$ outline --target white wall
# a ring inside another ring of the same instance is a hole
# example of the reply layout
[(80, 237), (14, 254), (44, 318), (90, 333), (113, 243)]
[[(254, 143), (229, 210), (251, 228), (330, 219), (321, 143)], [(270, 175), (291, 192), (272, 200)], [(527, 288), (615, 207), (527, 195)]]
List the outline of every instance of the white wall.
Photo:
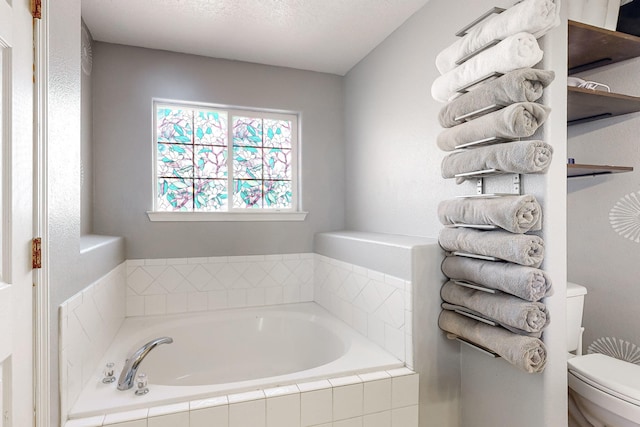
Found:
[[(640, 200), (640, 153), (637, 136), (640, 132), (640, 113), (568, 127), (568, 146), (569, 157), (574, 157), (577, 163), (631, 166), (635, 168), (635, 172), (606, 176), (574, 178), (568, 181), (568, 279), (586, 286), (588, 293), (585, 301), (584, 324), (586, 329), (583, 342), (585, 348), (597, 338), (605, 336), (617, 337), (640, 345), (640, 331), (637, 326), (637, 302), (640, 297), (640, 286), (638, 288), (640, 243), (620, 235), (612, 226), (609, 219), (609, 211), (624, 197), (631, 194)], [(579, 74), (581, 77), (610, 85), (613, 92), (640, 97), (640, 82), (637, 77), (640, 72), (640, 58)], [(638, 216), (640, 205), (628, 212), (635, 215), (636, 229), (640, 227)]]
[[(344, 224), (344, 172), (342, 94), (342, 77), (333, 75), (195, 56), (97, 42), (94, 46), (93, 87), (94, 111), (94, 233), (125, 236), (128, 259), (274, 254), (310, 252), (314, 232), (342, 229)], [(150, 222), (146, 215), (153, 203), (152, 163), (153, 159), (152, 130), (152, 101), (153, 97), (218, 104), (286, 110), (300, 112), (302, 189), (302, 206), (309, 214), (304, 222), (217, 222), (175, 223)]]
[[(439, 201), (460, 194), (475, 193), (474, 182), (459, 186), (440, 177), (440, 163), (444, 154), (437, 149), (435, 141), (440, 129), (436, 116), (441, 106), (430, 98), (430, 86), (438, 74), (434, 64), (435, 55), (455, 40), (454, 32), (494, 6), (509, 7), (513, 2), (495, 1), (431, 0), (345, 77), (346, 175), (346, 224), (349, 229), (376, 232), (428, 236), (436, 237), (441, 226), (436, 217), (436, 208)], [(538, 135), (554, 145), (555, 159), (548, 175), (523, 177), (524, 192), (537, 196), (544, 209), (544, 236), (547, 256), (543, 268), (551, 274), (556, 290), (555, 296), (547, 300), (553, 320), (544, 335), (548, 351), (548, 366), (542, 375), (523, 374), (503, 361), (491, 359), (473, 350), (463, 349), (461, 361), (462, 383), (462, 425), (472, 427), (495, 426), (561, 426), (566, 424), (565, 258), (566, 152), (566, 24), (544, 40), (545, 56), (544, 68), (554, 69), (558, 76), (553, 86), (545, 95), (546, 101), (554, 110), (549, 121)], [(432, 294), (423, 297), (438, 300), (440, 283), (432, 283)], [(421, 413), (421, 426), (435, 425), (428, 413)], [(432, 321), (418, 327), (437, 329), (437, 324)]]

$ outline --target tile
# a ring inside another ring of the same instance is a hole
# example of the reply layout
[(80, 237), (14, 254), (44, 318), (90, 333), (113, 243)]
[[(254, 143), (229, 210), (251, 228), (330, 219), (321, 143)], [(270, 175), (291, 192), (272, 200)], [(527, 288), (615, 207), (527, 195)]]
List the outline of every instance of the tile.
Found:
[(103, 425), (104, 415), (67, 421), (64, 425), (64, 427), (100, 427)]
[(266, 427), (266, 414), (265, 399), (261, 399), (257, 400), (254, 400), (230, 404), (229, 407), (229, 427)]
[(153, 407), (149, 408), (148, 417), (156, 417), (171, 414), (182, 412), (186, 412), (189, 411), (189, 402), (184, 402), (182, 403), (172, 404)]
[(391, 376), (385, 371), (374, 371), (376, 372), (371, 372), (367, 373), (359, 374), (358, 375), (363, 382), (380, 380), (385, 379), (391, 378)]
[(166, 265), (166, 259), (145, 259), (144, 261), (145, 265), (153, 266)]
[(406, 375), (392, 378), (392, 408), (399, 408), (418, 404), (419, 384), (419, 374), (413, 374), (411, 375)]
[(189, 426), (190, 420), (189, 412), (187, 411), (153, 417), (149, 417), (147, 421), (147, 427), (166, 427)]
[(140, 296), (132, 296), (128, 295), (126, 298), (126, 316), (140, 316), (144, 315), (144, 297)]
[(105, 417), (104, 421), (104, 425), (107, 425), (121, 423), (139, 420), (144, 420), (144, 424), (146, 427), (146, 421), (148, 414), (148, 409), (140, 409), (124, 412), (108, 414)]
[(265, 288), (254, 288), (247, 290), (247, 306), (261, 306), (265, 305)]
[(400, 368), (393, 369), (385, 371), (392, 377), (395, 377), (415, 374), (415, 372), (405, 367)]
[(301, 426), (304, 427), (312, 426), (325, 423), (332, 421), (332, 389), (323, 389), (321, 390), (305, 392), (301, 394)]
[(366, 415), (363, 416), (363, 427), (392, 427), (392, 415), (391, 411), (384, 411), (380, 412)]
[(269, 305), (282, 304), (284, 300), (283, 292), (283, 288), (279, 286), (280, 287), (269, 287), (265, 289), (265, 304)]
[(402, 361), (406, 360), (405, 359), (405, 335), (403, 329), (397, 329), (389, 325), (385, 324), (384, 327), (384, 348), (389, 352)]
[(191, 292), (187, 294), (187, 308), (189, 312), (197, 312), (206, 311), (208, 308), (208, 297), (207, 293), (199, 292)]
[(363, 425), (363, 418), (361, 417), (355, 417), (357, 418), (346, 419), (348, 420), (334, 421), (333, 423), (333, 427), (362, 427)]
[(386, 411), (391, 409), (392, 382), (391, 378), (386, 378), (373, 381), (368, 381), (364, 383), (363, 414), (370, 414), (381, 411)]
[(189, 402), (189, 409), (192, 411), (218, 406), (228, 405), (228, 399), (226, 395), (222, 396), (219, 396), (202, 399), (196, 400)]
[(271, 388), (262, 390), (267, 398), (276, 397), (293, 394), (298, 394), (301, 392), (295, 384), (293, 385), (289, 385)]
[(418, 427), (418, 405), (395, 409), (392, 410), (392, 427)]
[(138, 420), (119, 423), (111, 424), (106, 424), (108, 423), (103, 424), (103, 426), (107, 426), (107, 425), (115, 427), (147, 427), (147, 421), (148, 420), (144, 419), (142, 420)]
[(149, 295), (144, 297), (144, 315), (157, 315), (166, 313), (166, 295)]
[(342, 420), (361, 416), (363, 413), (363, 386), (362, 383), (337, 387), (333, 388), (333, 415), (334, 425), (336, 420)]
[(166, 314), (184, 313), (188, 311), (187, 306), (187, 294), (181, 293), (176, 294), (172, 294), (167, 296), (166, 303)]
[(227, 291), (207, 291), (208, 310), (215, 310), (227, 308), (228, 304)]
[(352, 375), (354, 376), (348, 376), (342, 377), (332, 378), (328, 380), (333, 387), (337, 387), (361, 383), (362, 381), (360, 377), (356, 375)]
[(142, 268), (136, 268), (127, 278), (127, 285), (132, 289), (138, 294), (142, 294), (148, 287), (153, 281), (153, 277)]
[(229, 404), (239, 403), (244, 402), (262, 399), (266, 398), (265, 397), (265, 393), (261, 390), (257, 390), (255, 391), (251, 391), (242, 393), (232, 394), (227, 396), (228, 398)]
[(372, 341), (380, 346), (384, 348), (385, 344), (385, 324), (375, 316), (369, 314), (367, 321), (368, 328), (366, 336)]
[(315, 381), (296, 384), (301, 392), (314, 391), (324, 389), (329, 389), (332, 387), (330, 382), (327, 380), (318, 380), (320, 381)]
[(269, 398), (266, 399), (266, 427), (301, 427), (300, 412), (300, 402), (301, 398), (299, 393)]
[(201, 409), (193, 410), (189, 411), (189, 427), (226, 427), (229, 423), (229, 409), (228, 405), (222, 405), (218, 406), (214, 406)]

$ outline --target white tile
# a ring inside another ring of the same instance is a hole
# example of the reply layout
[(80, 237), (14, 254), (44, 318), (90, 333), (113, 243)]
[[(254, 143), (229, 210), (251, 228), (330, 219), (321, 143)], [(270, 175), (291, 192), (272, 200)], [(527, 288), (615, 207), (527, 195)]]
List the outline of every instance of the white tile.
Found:
[(239, 403), (244, 402), (262, 399), (266, 398), (265, 397), (265, 393), (261, 390), (257, 390), (255, 391), (251, 391), (242, 393), (232, 394), (227, 396), (228, 398), (229, 404)]
[(187, 306), (187, 294), (183, 293), (177, 293), (175, 294), (171, 294), (167, 296), (166, 305), (166, 314), (185, 313), (188, 311)]
[(405, 290), (406, 282), (405, 280), (392, 276), (384, 274), (384, 282), (398, 289), (403, 291)]
[(418, 427), (418, 405), (406, 407), (392, 410), (392, 427)]
[(397, 329), (385, 323), (384, 328), (384, 348), (389, 352), (402, 361), (406, 360), (405, 359), (405, 335), (403, 329)]
[(317, 424), (327, 423), (332, 421), (332, 389), (323, 389), (321, 390), (306, 392), (301, 394), (301, 423), (302, 427), (313, 426)]
[(186, 278), (196, 289), (201, 290), (207, 286), (209, 282), (212, 278), (212, 276), (202, 265), (197, 265), (190, 274), (187, 275)]
[(373, 381), (391, 378), (391, 376), (385, 371), (374, 371), (376, 372), (371, 372), (367, 373), (359, 374), (358, 375), (361, 379), (364, 382)]
[(330, 382), (327, 380), (318, 380), (320, 381), (315, 381), (296, 384), (301, 392), (314, 391), (324, 389), (329, 389), (332, 387)]
[(297, 393), (276, 397), (267, 398), (266, 403), (266, 427), (301, 427), (300, 412), (300, 394)]
[(195, 312), (206, 311), (208, 308), (208, 297), (207, 293), (201, 292), (191, 292), (187, 294), (187, 308), (189, 312)]
[(367, 337), (375, 343), (384, 348), (385, 344), (385, 324), (373, 315), (369, 315), (367, 321), (368, 328), (367, 333)]
[(181, 265), (188, 264), (188, 259), (186, 258), (169, 258), (171, 259), (166, 259), (166, 264), (169, 265)]
[(401, 328), (404, 324), (405, 307), (404, 300), (404, 291), (394, 290), (389, 296), (378, 308), (375, 312), (375, 315), (387, 324), (396, 328)]
[(353, 418), (339, 421), (334, 421), (333, 423), (333, 427), (362, 427), (363, 425), (363, 418), (361, 417), (355, 417), (357, 418)]
[(265, 288), (254, 288), (247, 290), (247, 306), (261, 306), (265, 305)]
[(140, 296), (132, 296), (128, 295), (126, 298), (126, 316), (140, 316), (144, 315), (144, 297)]
[(64, 425), (64, 427), (100, 427), (103, 425), (104, 415), (67, 421)]
[(215, 406), (202, 409), (192, 410), (189, 413), (190, 417), (189, 422), (189, 427), (227, 427), (229, 423), (229, 409), (228, 405), (223, 405), (219, 406)]
[(146, 289), (153, 281), (153, 277), (149, 274), (142, 268), (136, 268), (132, 273), (128, 275), (127, 280), (127, 286), (134, 290), (138, 294), (142, 294)]
[(364, 389), (363, 414), (370, 414), (381, 411), (386, 411), (391, 409), (391, 397), (392, 389), (391, 378), (387, 378), (374, 381), (369, 381), (364, 383)]
[(145, 315), (157, 315), (166, 313), (166, 295), (149, 295), (144, 297), (144, 303), (145, 307), (144, 312)]
[(268, 305), (282, 304), (284, 300), (283, 292), (283, 288), (280, 286), (276, 287), (269, 287), (265, 289), (265, 304)]
[(407, 375), (392, 378), (392, 408), (399, 408), (418, 404), (419, 384), (419, 376), (417, 373), (412, 375)]
[(395, 377), (415, 374), (415, 372), (405, 367), (400, 368), (388, 370), (386, 371), (391, 377)]
[(229, 405), (229, 427), (266, 427), (266, 416), (265, 399), (259, 399)]
[(153, 417), (149, 417), (147, 421), (147, 427), (166, 427), (189, 426), (190, 420), (189, 412), (187, 411)]
[(385, 281), (385, 274), (374, 270), (367, 269), (367, 276), (371, 279), (376, 281), (383, 282)]
[(148, 409), (140, 409), (136, 410), (109, 414), (105, 415), (104, 424), (105, 425), (120, 423), (139, 420), (145, 420), (144, 424), (146, 427), (146, 420), (148, 413)]
[(209, 257), (207, 262), (210, 263), (225, 263), (229, 262), (229, 260), (227, 256), (218, 256), (214, 257)]
[(360, 377), (356, 375), (340, 377), (335, 378), (331, 378), (328, 380), (333, 387), (338, 387), (347, 385), (351, 385), (361, 383), (362, 381)]
[(129, 259), (125, 261), (127, 267), (130, 267), (141, 266), (145, 265), (145, 260), (143, 259)]
[(271, 388), (263, 390), (266, 397), (268, 398), (272, 397), (276, 397), (293, 394), (298, 394), (301, 392), (295, 384), (293, 385), (289, 385)]
[(214, 310), (223, 309), (228, 307), (227, 291), (207, 291), (208, 310)]
[(363, 427), (392, 427), (392, 420), (391, 411), (377, 412), (379, 413), (368, 414), (363, 416)]
[(154, 266), (162, 265), (166, 265), (166, 259), (145, 259), (145, 265)]
[(172, 404), (153, 407), (149, 408), (148, 417), (155, 417), (177, 413), (181, 412), (185, 412), (189, 411), (189, 402), (184, 402), (182, 403)]
[(228, 405), (228, 399), (226, 395), (222, 396), (219, 396), (202, 399), (196, 400), (189, 402), (189, 407), (191, 411), (218, 406)]
[(144, 419), (142, 420), (138, 420), (119, 423), (111, 424), (106, 424), (108, 423), (103, 424), (103, 426), (107, 426), (107, 425), (115, 427), (147, 427), (147, 421), (148, 420)]
[(182, 281), (183, 283), (184, 277), (172, 266), (168, 266), (165, 270), (156, 280), (156, 282), (169, 292), (172, 292)]
[(333, 421), (340, 420), (361, 416), (363, 413), (363, 386), (362, 383), (337, 387), (333, 388)]
[(227, 303), (229, 308), (235, 308), (246, 307), (247, 303), (247, 297), (245, 289), (230, 289), (228, 292), (228, 298)]
[(210, 258), (206, 257), (194, 257), (192, 258), (188, 258), (188, 263), (191, 264), (203, 264), (208, 262)]

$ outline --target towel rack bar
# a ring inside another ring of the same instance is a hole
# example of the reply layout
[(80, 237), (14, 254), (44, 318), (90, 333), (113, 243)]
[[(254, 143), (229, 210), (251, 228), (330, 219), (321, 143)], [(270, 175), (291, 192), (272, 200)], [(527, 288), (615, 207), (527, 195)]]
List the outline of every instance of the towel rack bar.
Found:
[(453, 148), (458, 149), (475, 148), (481, 146), (491, 145), (494, 144), (515, 141), (520, 139), (518, 138), (510, 138), (494, 137), (486, 138), (458, 145)]
[(475, 86), (496, 78), (497, 78), (503, 75), (503, 74), (498, 72), (494, 72), (489, 74), (471, 82), (463, 86), (456, 90), (457, 93), (463, 94), (468, 92)]
[(495, 39), (474, 51), (464, 56), (456, 61), (455, 62), (456, 65), (460, 65), (477, 55), (490, 48), (498, 44), (501, 40), (499, 39)]
[(469, 346), (474, 349), (479, 351), (484, 354), (493, 358), (499, 358), (500, 356), (488, 349), (458, 336), (454, 334), (449, 334), (448, 332), (447, 337), (448, 339), (452, 339)]
[(458, 37), (462, 37), (467, 34), (468, 31), (475, 26), (492, 15), (495, 14), (499, 14), (505, 11), (506, 9), (498, 7), (494, 7), (486, 12), (475, 20), (458, 31), (455, 35)]
[(503, 260), (495, 257), (469, 253), (457, 251), (455, 251), (452, 255), (465, 257), (470, 258), (472, 258), (490, 261), (505, 261)]
[(455, 312), (466, 317), (476, 320), (489, 325), (492, 326), (496, 326), (498, 325), (494, 322), (483, 317), (472, 314), (463, 310), (456, 309)]
[(449, 224), (444, 227), (453, 228), (470, 228), (482, 230), (494, 230), (498, 228), (496, 225), (476, 224), (475, 224), (453, 223), (455, 224)]
[(453, 175), (457, 178), (460, 177), (484, 177), (497, 175), (505, 173), (495, 168), (490, 168), (492, 169), (487, 169), (483, 170), (468, 172)]
[[(512, 196), (515, 194), (509, 193), (482, 193), (480, 194), (459, 195), (455, 197), (458, 198), (495, 198), (508, 196)], [(481, 180), (481, 178), (478, 179)]]
[(505, 107), (504, 105), (498, 104), (492, 104), (487, 106), (465, 114), (460, 116), (454, 117), (454, 121), (458, 122), (463, 120), (468, 121), (489, 113), (496, 111)]
[(497, 290), (485, 287), (484, 286), (469, 282), (465, 281), (455, 280), (453, 280), (453, 283), (457, 284), (457, 285), (484, 292), (493, 294), (500, 293)]

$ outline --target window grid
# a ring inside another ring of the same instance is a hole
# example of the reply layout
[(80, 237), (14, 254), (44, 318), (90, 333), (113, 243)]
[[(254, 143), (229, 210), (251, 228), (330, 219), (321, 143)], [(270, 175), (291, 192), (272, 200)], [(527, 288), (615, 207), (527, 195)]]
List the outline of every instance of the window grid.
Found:
[(154, 202), (156, 211), (217, 212), (263, 212), (296, 211), (296, 179), (297, 116), (292, 114), (277, 114), (259, 111), (247, 111), (175, 104), (156, 103), (154, 108), (155, 132), (155, 166), (154, 181), (156, 186)]

